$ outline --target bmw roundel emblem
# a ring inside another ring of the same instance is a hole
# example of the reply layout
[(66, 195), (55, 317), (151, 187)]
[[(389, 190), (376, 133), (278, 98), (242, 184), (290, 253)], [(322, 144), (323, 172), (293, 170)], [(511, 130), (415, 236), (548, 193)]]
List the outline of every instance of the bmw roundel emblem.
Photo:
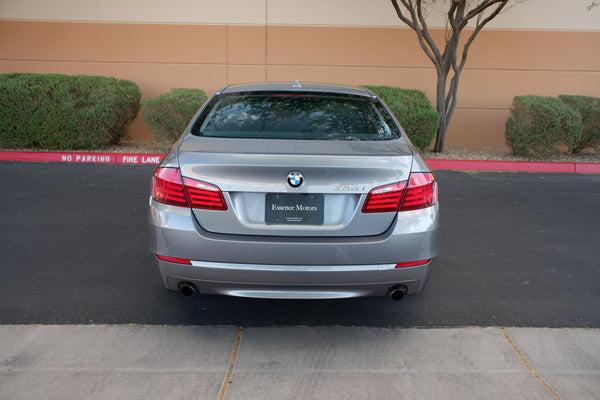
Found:
[(300, 186), (303, 182), (304, 179), (302, 174), (297, 171), (293, 171), (289, 173), (287, 177), (287, 181), (289, 185), (295, 188)]

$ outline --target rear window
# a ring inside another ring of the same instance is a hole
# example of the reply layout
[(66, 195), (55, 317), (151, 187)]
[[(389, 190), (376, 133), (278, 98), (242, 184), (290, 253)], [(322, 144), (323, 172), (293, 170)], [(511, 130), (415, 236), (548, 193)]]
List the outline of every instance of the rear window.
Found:
[(253, 93), (235, 93), (218, 96), (208, 104), (192, 128), (192, 133), (199, 136), (237, 138), (304, 139), (311, 140), (389, 140), (397, 138), (400, 133), (386, 110), (377, 100), (359, 96), (313, 93), (251, 92)]

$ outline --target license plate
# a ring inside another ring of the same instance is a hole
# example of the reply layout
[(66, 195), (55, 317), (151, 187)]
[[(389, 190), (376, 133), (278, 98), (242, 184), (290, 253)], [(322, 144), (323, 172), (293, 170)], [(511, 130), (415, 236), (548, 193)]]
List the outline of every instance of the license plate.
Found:
[(288, 224), (311, 225), (322, 225), (324, 218), (324, 196), (321, 194), (297, 194), (275, 193), (266, 193), (265, 210), (265, 222), (268, 224)]

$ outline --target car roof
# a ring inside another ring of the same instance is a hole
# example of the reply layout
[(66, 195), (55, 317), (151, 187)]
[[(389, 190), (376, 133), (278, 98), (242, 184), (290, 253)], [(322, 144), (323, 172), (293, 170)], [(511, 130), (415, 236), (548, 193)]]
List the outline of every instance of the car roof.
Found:
[(305, 83), (296, 81), (297, 82), (265, 82), (230, 85), (223, 88), (216, 93), (219, 94), (245, 92), (254, 92), (267, 91), (271, 92), (275, 91), (288, 92), (315, 92), (332, 93), (370, 97), (375, 97), (373, 93), (366, 89), (362, 88), (342, 85), (310, 82)]

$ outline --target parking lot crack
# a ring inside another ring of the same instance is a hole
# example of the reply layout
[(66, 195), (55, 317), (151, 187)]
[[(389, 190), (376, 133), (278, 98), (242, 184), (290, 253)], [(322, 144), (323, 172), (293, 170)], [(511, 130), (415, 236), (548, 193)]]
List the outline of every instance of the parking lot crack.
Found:
[(233, 348), (228, 369), (217, 400), (224, 400), (229, 385), (232, 381), (232, 377), (242, 337), (244, 327), (239, 327), (237, 333), (236, 339)]
[(554, 397), (559, 400), (563, 400), (561, 396), (549, 385), (546, 381), (533, 367), (528, 361), (523, 354), (519, 348), (506, 331), (503, 327), (499, 327), (500, 330), (513, 349), (517, 354), (523, 363), (536, 378), (547, 390), (551, 392)]

